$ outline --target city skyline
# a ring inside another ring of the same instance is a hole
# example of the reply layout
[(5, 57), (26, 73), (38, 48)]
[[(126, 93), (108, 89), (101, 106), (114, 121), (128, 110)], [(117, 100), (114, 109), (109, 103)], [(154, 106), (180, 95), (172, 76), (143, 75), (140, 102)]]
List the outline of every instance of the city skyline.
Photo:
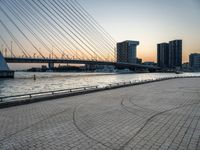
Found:
[(86, 9), (113, 37), (117, 42), (121, 42), (125, 40), (135, 40), (140, 41), (141, 44), (138, 47), (138, 55), (137, 57), (141, 58), (145, 61), (152, 61), (156, 62), (156, 58), (157, 54), (156, 50), (157, 48), (157, 43), (161, 43), (165, 41), (180, 39), (184, 40), (183, 41), (183, 62), (189, 62), (189, 53), (196, 53), (200, 52), (200, 45), (199, 41), (200, 37), (200, 32), (199, 28), (200, 24), (200, 18), (198, 14), (200, 14), (200, 1), (196, 0), (181, 0), (170, 0), (166, 1), (152, 0), (151, 1), (145, 0), (139, 0), (141, 1), (133, 0), (127, 0), (123, 1), (117, 0), (103, 0), (99, 1), (89, 0), (76, 0), (83, 5)]

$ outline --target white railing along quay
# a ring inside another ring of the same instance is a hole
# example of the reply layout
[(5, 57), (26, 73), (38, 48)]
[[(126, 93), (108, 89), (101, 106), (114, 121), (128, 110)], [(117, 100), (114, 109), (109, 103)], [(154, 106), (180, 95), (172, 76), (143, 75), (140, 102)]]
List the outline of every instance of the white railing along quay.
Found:
[(126, 86), (136, 85), (148, 83), (154, 82), (167, 80), (171, 79), (184, 78), (193, 78), (197, 77), (199, 78), (200, 76), (177, 76), (173, 77), (166, 77), (154, 79), (149, 79), (137, 81), (136, 79), (136, 81), (122, 82), (107, 84), (109, 85), (104, 88), (112, 88)]
[(99, 86), (88, 86), (86, 87), (73, 88), (69, 89), (58, 90), (52, 91), (41, 92), (35, 93), (23, 94), (10, 96), (0, 97), (0, 102), (14, 101), (15, 100), (22, 99), (26, 99), (26, 100), (34, 98), (38, 98), (42, 97), (40, 98), (47, 96), (55, 96), (61, 94), (68, 94), (78, 92), (90, 90), (99, 88), (97, 87)]

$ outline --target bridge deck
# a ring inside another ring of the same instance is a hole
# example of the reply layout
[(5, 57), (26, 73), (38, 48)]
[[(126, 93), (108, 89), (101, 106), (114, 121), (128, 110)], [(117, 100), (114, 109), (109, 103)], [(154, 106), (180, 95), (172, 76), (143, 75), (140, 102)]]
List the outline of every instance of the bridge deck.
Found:
[(75, 64), (85, 64), (102, 65), (111, 65), (125, 67), (132, 68), (130, 67), (135, 68), (139, 68), (156, 69), (160, 69), (157, 67), (152, 66), (137, 64), (128, 63), (116, 62), (109, 62), (103, 61), (87, 60), (79, 60), (63, 59), (50, 59), (34, 58), (6, 58), (4, 59), (8, 62), (6, 63), (58, 63), (62, 64), (63, 63), (68, 64), (66, 63)]

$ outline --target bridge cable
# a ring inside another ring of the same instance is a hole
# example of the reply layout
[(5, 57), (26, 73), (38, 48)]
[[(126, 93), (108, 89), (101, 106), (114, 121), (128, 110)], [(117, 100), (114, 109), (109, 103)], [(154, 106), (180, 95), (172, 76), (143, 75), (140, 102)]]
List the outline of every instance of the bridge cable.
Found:
[[(85, 26), (87, 26), (91, 29), (90, 30), (94, 32), (96, 36), (99, 36), (99, 39), (104, 42), (105, 42), (105, 44), (113, 49), (115, 47), (111, 45), (113, 44), (109, 44), (112, 43), (107, 41), (106, 40), (104, 36), (103, 33), (102, 33), (97, 29), (98, 27), (92, 23), (90, 22), (92, 21), (88, 20), (88, 16), (84, 16), (84, 13), (79, 11), (76, 7), (75, 8), (73, 4), (69, 3), (69, 0), (67, 5), (66, 1), (63, 1), (63, 3), (69, 7), (71, 11), (79, 17), (76, 18), (79, 18), (88, 25)], [(115, 56), (113, 53), (112, 49), (111, 51), (111, 54)]]
[(83, 33), (85, 37), (91, 41), (92, 41), (92, 43), (95, 47), (96, 48), (102, 46), (107, 49), (107, 47), (105, 47), (101, 42), (101, 46), (99, 43), (99, 39), (98, 41), (98, 45), (93, 39), (96, 39), (90, 36), (87, 35), (90, 35), (88, 27), (85, 25), (86, 24), (81, 21), (83, 20), (80, 20), (80, 17), (78, 17), (72, 13), (70, 9), (69, 10), (69, 6), (66, 7), (64, 3), (62, 3), (62, 5), (58, 3), (55, 1), (53, 1), (64, 13), (65, 14), (69, 15), (70, 20), (71, 18), (71, 22), (72, 22), (76, 25), (78, 25), (79, 30)]
[[(106, 34), (105, 36), (103, 32), (102, 34), (102, 30), (101, 32), (96, 25), (88, 19), (88, 16), (84, 16), (84, 12), (81, 12), (80, 8), (79, 10), (75, 7), (78, 7), (73, 5), (75, 4), (69, 3), (69, 5), (71, 5), (73, 11), (78, 13), (81, 19), (82, 17), (84, 21), (85, 19), (88, 25), (88, 27), (91, 27), (92, 31), (96, 34), (94, 35), (98, 35), (100, 40), (104, 42), (107, 46), (111, 47), (110, 52), (110, 53), (114, 58), (115, 60), (115, 56), (116, 56), (114, 52), (115, 47), (116, 43), (112, 45), (113, 42), (112, 41), (108, 41), (106, 40), (110, 40), (106, 38)], [(66, 3), (65, 1), (62, 2)]]
[(13, 40), (17, 45), (19, 48), (20, 49), (21, 49), (26, 58), (31, 57), (26, 51), (19, 41), (18, 41), (12, 33), (2, 21), (1, 19), (0, 22), (4, 28), (8, 33)]
[[(44, 33), (43, 31), (44, 30), (47, 30), (44, 28), (42, 27), (44, 26), (41, 26), (39, 27), (37, 24), (37, 23), (34, 22), (33, 19), (27, 16), (28, 13), (23, 11), (22, 9), (18, 7), (18, 6), (14, 1), (14, 3), (16, 7), (18, 11), (19, 9), (20, 14), (21, 14), (25, 17), (27, 21), (33, 25), (33, 26), (37, 31), (39, 33), (44, 37), (44, 35), (46, 35), (45, 31)], [(63, 51), (57, 48), (57, 49), (59, 52), (59, 53), (63, 54)], [(49, 40), (49, 43), (53, 42), (51, 43), (55, 43), (51, 40), (51, 42)], [(47, 35), (45, 38), (46, 40), (46, 38), (49, 39)], [(43, 28), (44, 29), (42, 30), (41, 31), (40, 27), (42, 28)], [(37, 27), (34, 26), (36, 25)], [(58, 58), (57, 55), (56, 57)], [(39, 29), (40, 29), (39, 31), (38, 29)]]
[(11, 52), (11, 56), (17, 57), (16, 56), (7, 44), (1, 35), (0, 34), (0, 38), (5, 45), (9, 50)]
[(116, 42), (110, 34), (96, 21), (85, 9), (85, 8), (82, 7), (79, 2), (76, 1), (78, 0), (70, 0), (70, 2), (71, 2), (76, 6), (77, 10), (79, 6), (80, 9), (79, 10), (84, 14), (88, 17), (87, 18), (97, 26), (99, 30), (103, 32), (105, 36), (113, 42), (113, 44), (116, 44)]
[(32, 42), (25, 34), (17, 25), (10, 17), (2, 8), (0, 5), (0, 9), (12, 23), (13, 25), (14, 23), (14, 25), (20, 32), (27, 40), (37, 51), (42, 57), (42, 58), (46, 59), (45, 58), (44, 56), (38, 49)]
[[(89, 45), (84, 42), (84, 41), (85, 40), (88, 41), (79, 33), (80, 32), (76, 30), (78, 29), (76, 29), (68, 22), (66, 22), (65, 18), (62, 16), (53, 8), (47, 3), (46, 2), (47, 1), (42, 1), (44, 2), (55, 12), (58, 16), (70, 26), (73, 30), (72, 30), (67, 26), (64, 24), (62, 25), (64, 26), (80, 41), (92, 52), (97, 55), (100, 59), (101, 61), (101, 59), (104, 60), (104, 58), (102, 54), (98, 54), (93, 50), (92, 49), (90, 43)], [(54, 13), (53, 14), (51, 10), (50, 12), (50, 9), (46, 6), (39, 0), (38, 0), (41, 5), (47, 10), (55, 17), (56, 17)], [(57, 19), (61, 24), (62, 22), (58, 17)], [(84, 39), (83, 41), (82, 39), (78, 36), (80, 36)], [(77, 34), (74, 33), (76, 32)]]
[[(62, 37), (63, 42), (61, 42), (60, 38), (57, 33), (50, 28), (49, 23), (47, 23), (39, 16), (33, 12), (32, 8), (31, 8), (24, 3), (22, 1), (22, 4), (18, 4), (21, 6), (18, 6), (17, 2), (15, 3), (14, 3), (17, 9), (21, 11), (21, 14), (24, 14), (25, 18), (27, 18), (31, 20), (32, 21), (28, 21), (33, 23), (34, 27), (38, 32), (39, 33), (46, 39), (48, 39), (48, 41), (51, 45), (53, 43), (54, 47), (56, 44), (56, 49), (63, 55), (64, 54), (66, 55), (64, 51), (60, 50), (59, 46), (57, 46), (58, 43), (64, 50), (67, 47), (68, 50), (66, 51), (69, 52), (71, 56), (76, 55), (72, 49), (72, 47), (67, 44), (66, 45), (65, 39), (64, 41)], [(25, 8), (29, 10), (30, 11), (25, 10)], [(55, 40), (57, 43), (57, 44), (54, 42)], [(80, 57), (77, 58), (80, 59)], [(51, 38), (48, 37), (50, 36)], [(64, 57), (66, 58), (65, 55)], [(48, 36), (47, 34), (48, 32)], [(36, 18), (38, 19), (35, 19)], [(43, 27), (44, 26), (46, 27)]]
[[(79, 23), (75, 21), (74, 16), (71, 16), (69, 12), (68, 11), (64, 11), (66, 10), (62, 7), (63, 5), (62, 3), (62, 6), (55, 1), (54, 2), (59, 8), (61, 8), (62, 13), (63, 12), (62, 14), (69, 20), (70, 24), (72, 24), (72, 26), (74, 26), (79, 30), (77, 31), (76, 29), (76, 32), (79, 32), (79, 34), (83, 35), (84, 41), (85, 41), (92, 47), (98, 51), (99, 51), (96, 46), (94, 42), (93, 43), (93, 39), (92, 41), (88, 35), (90, 34), (85, 33), (85, 29), (84, 29), (80, 26), (76, 26), (80, 24)], [(53, 7), (57, 7), (53, 4), (51, 4), (55, 6)], [(104, 55), (102, 52), (100, 53), (103, 55)], [(63, 14), (67, 14), (67, 16), (65, 15)], [(68, 16), (70, 17), (67, 17)]]
[(58, 26), (67, 34), (77, 43), (80, 47), (86, 51), (87, 51), (88, 54), (92, 57), (94, 56), (90, 53), (92, 52), (90, 52), (83, 47), (74, 37), (70, 34), (57, 22), (51, 17), (53, 16), (51, 16), (45, 11), (44, 10), (41, 6), (36, 3), (37, 2), (31, 1), (35, 3), (35, 5), (37, 5), (40, 9), (41, 10), (50, 18), (51, 18), (51, 20), (55, 22), (57, 26)]
[[(33, 1), (35, 4), (35, 6), (36, 4), (38, 8), (39, 7), (39, 9), (43, 11), (43, 13), (44, 13), (58, 26), (63, 30), (61, 31), (63, 31), (69, 36), (71, 36), (69, 37), (73, 39), (71, 40), (73, 40), (80, 46), (83, 46), (81, 45), (80, 45), (78, 41), (76, 41), (76, 39), (63, 28), (60, 24), (61, 23), (56, 22), (52, 17), (53, 16), (51, 16), (45, 11), (44, 10), (42, 7)], [(30, 5), (32, 5), (36, 10), (37, 8), (36, 8), (30, 3)], [(77, 47), (73, 42), (72, 42), (75, 47)], [(45, 16), (46, 20), (49, 20), (46, 18)], [(61, 32), (60, 32), (61, 34), (63, 33)], [(83, 47), (82, 47), (83, 49), (85, 48)], [(91, 53), (90, 55), (92, 56)], [(82, 52), (81, 50), (80, 52)]]
[[(17, 13), (12, 10), (14, 9), (11, 10), (9, 6), (9, 4), (8, 6), (6, 2), (5, 1), (4, 6), (8, 7), (7, 8), (11, 13), (11, 15), (12, 13), (14, 17), (15, 15), (15, 17), (20, 23), (24, 25), (26, 29), (28, 29), (29, 32), (35, 37), (37, 41), (41, 43), (46, 49), (46, 51), (47, 49), (50, 53), (51, 51), (49, 48), (37, 34), (36, 35), (32, 29), (30, 29), (30, 28), (21, 18), (18, 14), (17, 16)], [(53, 55), (57, 58), (58, 58), (55, 54)]]
[[(104, 61), (105, 57), (105, 51), (103, 50), (97, 49), (100, 45), (111, 52), (111, 55), (113, 55), (112, 51), (106, 43), (105, 37), (98, 40), (98, 43), (95, 42), (89, 33), (90, 33), (93, 25), (89, 26), (88, 27), (87, 21), (84, 20), (84, 18), (78, 17), (79, 11), (75, 12), (70, 6), (70, 5), (69, 1), (62, 3), (58, 1), (60, 3), (50, 1), (51, 5), (45, 1), (42, 2), (39, 0), (40, 5), (36, 2), (34, 0), (32, 1), (43, 13), (39, 12), (41, 11), (36, 11), (39, 15), (40, 21), (36, 20), (39, 19), (36, 17), (25, 7), (24, 6), (25, 2), (26, 2), (35, 10), (39, 10), (34, 8), (33, 4), (29, 1), (16, 1), (15, 5), (13, 5), (13, 3), (9, 5), (8, 3), (4, 4), (20, 23), (28, 29), (28, 30), (37, 40), (40, 43), (50, 52), (49, 48), (46, 44), (46, 42), (53, 43), (56, 45), (56, 49), (60, 52), (59, 53), (63, 54), (63, 52), (57, 45), (54, 41), (61, 41), (56, 39), (58, 38), (63, 40), (63, 36), (66, 40), (67, 37), (59, 30), (57, 26), (59, 26), (61, 30), (65, 32), (73, 41), (69, 40), (70, 44), (77, 49), (75, 44), (74, 43), (74, 42), (78, 44), (87, 54), (92, 57), (96, 55), (97, 56)], [(4, 10), (3, 14), (4, 13), (7, 17), (34, 48), (38, 51), (34, 44), (31, 41), (26, 35), (12, 19), (12, 18), (7, 15)], [(64, 23), (60, 20), (62, 20), (69, 25), (72, 29), (69, 28), (64, 24), (65, 27), (70, 30), (69, 34), (63, 27), (58, 24), (60, 23)], [(92, 34), (93, 36), (98, 37), (103, 37), (102, 33), (96, 30), (96, 26), (93, 31), (96, 31), (94, 35)], [(43, 26), (39, 26), (36, 24), (39, 24), (41, 20), (49, 27), (44, 28)], [(45, 17), (43, 17), (45, 12), (45, 14), (52, 20), (50, 21)], [(16, 9), (11, 11), (11, 9), (7, 6), (11, 6)], [(98, 54), (94, 51), (90, 48), (92, 48), (96, 49), (99, 53)], [(57, 16), (53, 14), (52, 14), (51, 9), (52, 10), (57, 14)], [(28, 24), (31, 24), (34, 28), (33, 30)], [(46, 33), (46, 32), (51, 33), (49, 37)], [(39, 37), (43, 37), (46, 40), (44, 41)], [(80, 39), (76, 34), (78, 33), (81, 37)], [(26, 9), (28, 13), (24, 13), (25, 8), (26, 8)], [(69, 45), (65, 43), (61, 46), (66, 45), (64, 47)], [(74, 55), (73, 51), (70, 50), (70, 56), (73, 52)], [(52, 21), (57, 25), (56, 27), (52, 22)], [(83, 53), (79, 48), (78, 50), (83, 54)], [(24, 10), (20, 9), (19, 6), (24, 9)], [(55, 17), (50, 16), (49, 13), (51, 14)], [(81, 45), (77, 40), (81, 41)], [(63, 9), (60, 11), (59, 7)], [(56, 18), (58, 15), (60, 19)], [(56, 34), (55, 33), (59, 32), (59, 34), (54, 35)], [(18, 6), (16, 6), (16, 3), (18, 3)], [(66, 14), (70, 15), (68, 16), (64, 15)], [(67, 18), (67, 22), (65, 19), (63, 18)], [(85, 49), (86, 46), (89, 49)], [(23, 16), (22, 18), (18, 16)], [(57, 19), (55, 21), (54, 17)], [(24, 17), (25, 19), (27, 21), (24, 21)], [(39, 36), (37, 34), (35, 33), (39, 33)], [(49, 6), (49, 7), (46, 7), (46, 5)], [(31, 8), (32, 12), (34, 11)], [(43, 2), (45, 2), (45, 6)], [(53, 39), (55, 40), (51, 40), (51, 38)], [(41, 55), (39, 51), (38, 53)], [(95, 54), (91, 54), (91, 53), (91, 52)], [(51, 10), (49, 9), (50, 6)], [(46, 10), (42, 9), (45, 8)], [(79, 25), (81, 26), (76, 26)], [(75, 26), (76, 28), (73, 27)], [(51, 29), (53, 28), (54, 30)]]
[[(28, 1), (25, 1), (28, 3), (23, 3), (23, 5), (24, 5), (30, 9), (31, 11), (32, 9), (32, 14), (33, 12), (32, 8), (33, 9), (40, 15), (35, 14), (40, 20), (41, 21), (44, 23), (45, 27), (49, 26), (47, 27), (50, 29), (49, 25), (50, 26), (55, 30), (59, 33), (58, 34), (55, 32), (52, 34), (55, 35), (60, 38), (59, 36), (60, 36), (64, 37), (60, 39), (64, 40), (64, 43), (67, 45), (65, 41), (67, 41), (72, 45), (69, 47), (73, 46), (73, 48), (74, 48), (80, 52), (80, 53), (84, 54), (83, 52), (79, 50), (79, 49), (70, 39), (66, 37), (67, 36), (62, 33), (64, 32), (62, 32), (57, 28), (59, 27), (57, 27), (44, 16), (40, 11), (41, 10), (39, 10), (33, 5)], [(53, 31), (52, 29), (49, 31)]]
[[(21, 15), (24, 16), (24, 20), (25, 19), (30, 23), (32, 24), (35, 29), (40, 35), (46, 39), (49, 39), (48, 36), (44, 36), (47, 34), (42, 30), (46, 30), (44, 31), (48, 32), (43, 26), (39, 26), (40, 22), (38, 20), (34, 20), (33, 17), (32, 19), (29, 13), (31, 12), (25, 11), (22, 7), (22, 6), (19, 7), (16, 1), (12, 3), (15, 5), (10, 4), (12, 5), (12, 6), (16, 8)], [(48, 40), (49, 45), (50, 44), (55, 43), (51, 40)], [(61, 53), (63, 54), (63, 50), (62, 52), (60, 52), (58, 48), (57, 48), (60, 54)]]
[[(80, 23), (75, 20), (73, 15), (70, 15), (72, 14), (68, 11), (65, 10), (67, 10), (66, 6), (65, 8), (61, 7), (65, 5), (61, 4), (63, 5), (58, 4), (56, 1), (52, 1), (56, 4), (55, 5), (49, 1), (58, 11), (58, 7), (62, 10), (60, 11), (62, 15), (66, 18), (67, 18), (70, 23), (71, 24), (77, 28), (79, 33), (81, 34), (79, 35), (83, 35), (84, 40), (88, 43), (90, 43), (88, 44), (99, 52), (104, 56), (105, 54), (99, 49), (98, 49), (96, 44), (91, 37), (87, 36), (90, 34), (87, 34), (85, 29), (82, 26), (84, 25), (80, 25)], [(81, 26), (78, 26), (79, 25)]]

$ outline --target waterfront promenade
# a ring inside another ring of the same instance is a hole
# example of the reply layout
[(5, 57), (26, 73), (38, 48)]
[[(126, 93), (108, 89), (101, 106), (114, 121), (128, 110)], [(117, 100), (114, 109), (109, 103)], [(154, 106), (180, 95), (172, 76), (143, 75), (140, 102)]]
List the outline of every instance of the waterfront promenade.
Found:
[(31, 149), (44, 150), (44, 149), (51, 150), (75, 149), (90, 150), (96, 149), (119, 150), (140, 149), (145, 150), (149, 149), (174, 150), (179, 149), (200, 150), (200, 78), (189, 78), (187, 79), (175, 79), (129, 87), (93, 93), (31, 104), (1, 109), (0, 110), (0, 150), (15, 149), (22, 149), (27, 150)]

